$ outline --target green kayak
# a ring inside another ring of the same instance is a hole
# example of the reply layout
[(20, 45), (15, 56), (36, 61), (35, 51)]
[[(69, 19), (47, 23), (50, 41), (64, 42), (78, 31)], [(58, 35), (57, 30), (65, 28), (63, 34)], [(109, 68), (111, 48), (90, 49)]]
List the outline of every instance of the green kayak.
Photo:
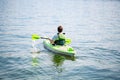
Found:
[(73, 48), (68, 45), (61, 46), (59, 45), (55, 45), (55, 46), (51, 44), (49, 40), (44, 40), (43, 45), (44, 43), (44, 47), (48, 50), (52, 52), (61, 54), (70, 56), (74, 56), (76, 52)]

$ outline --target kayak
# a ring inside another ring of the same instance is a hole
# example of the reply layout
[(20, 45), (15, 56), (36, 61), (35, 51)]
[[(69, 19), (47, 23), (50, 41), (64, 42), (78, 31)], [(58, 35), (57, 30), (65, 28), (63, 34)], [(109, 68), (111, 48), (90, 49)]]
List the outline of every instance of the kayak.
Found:
[(73, 48), (68, 45), (62, 45), (64, 46), (58, 45), (52, 45), (49, 40), (44, 40), (43, 43), (44, 47), (48, 50), (55, 53), (66, 55), (70, 56), (74, 56), (76, 52)]

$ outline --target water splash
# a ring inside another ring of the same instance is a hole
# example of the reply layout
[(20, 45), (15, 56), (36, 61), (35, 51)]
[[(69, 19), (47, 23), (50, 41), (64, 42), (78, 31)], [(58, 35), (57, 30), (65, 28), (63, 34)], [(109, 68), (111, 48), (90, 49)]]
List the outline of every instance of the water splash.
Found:
[(32, 53), (39, 53), (40, 51), (37, 47), (37, 42), (34, 40), (32, 40)]

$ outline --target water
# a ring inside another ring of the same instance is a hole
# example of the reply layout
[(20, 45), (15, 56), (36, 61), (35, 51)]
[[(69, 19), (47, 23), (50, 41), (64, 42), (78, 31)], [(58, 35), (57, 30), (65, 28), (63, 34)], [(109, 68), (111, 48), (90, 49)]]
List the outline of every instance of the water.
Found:
[[(0, 80), (120, 80), (120, 0), (58, 0), (28, 0), (30, 1), (24, 0), (0, 0)], [(43, 40), (37, 40), (36, 45), (37, 49), (41, 51), (37, 53), (32, 52), (32, 43), (31, 36), (34, 32), (42, 36), (46, 36), (51, 37), (56, 33), (57, 33), (56, 28), (60, 25), (62, 25), (67, 36), (71, 38), (72, 40), (71, 46), (77, 51), (77, 53), (74, 58), (67, 57), (54, 54), (44, 49), (43, 44), (42, 45)]]

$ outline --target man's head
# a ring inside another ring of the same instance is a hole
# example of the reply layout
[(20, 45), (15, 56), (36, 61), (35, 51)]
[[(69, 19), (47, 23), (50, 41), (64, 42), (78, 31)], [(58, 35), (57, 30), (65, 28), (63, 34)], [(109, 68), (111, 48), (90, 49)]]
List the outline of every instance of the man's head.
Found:
[(63, 27), (62, 26), (58, 26), (58, 32), (61, 33), (63, 31)]

